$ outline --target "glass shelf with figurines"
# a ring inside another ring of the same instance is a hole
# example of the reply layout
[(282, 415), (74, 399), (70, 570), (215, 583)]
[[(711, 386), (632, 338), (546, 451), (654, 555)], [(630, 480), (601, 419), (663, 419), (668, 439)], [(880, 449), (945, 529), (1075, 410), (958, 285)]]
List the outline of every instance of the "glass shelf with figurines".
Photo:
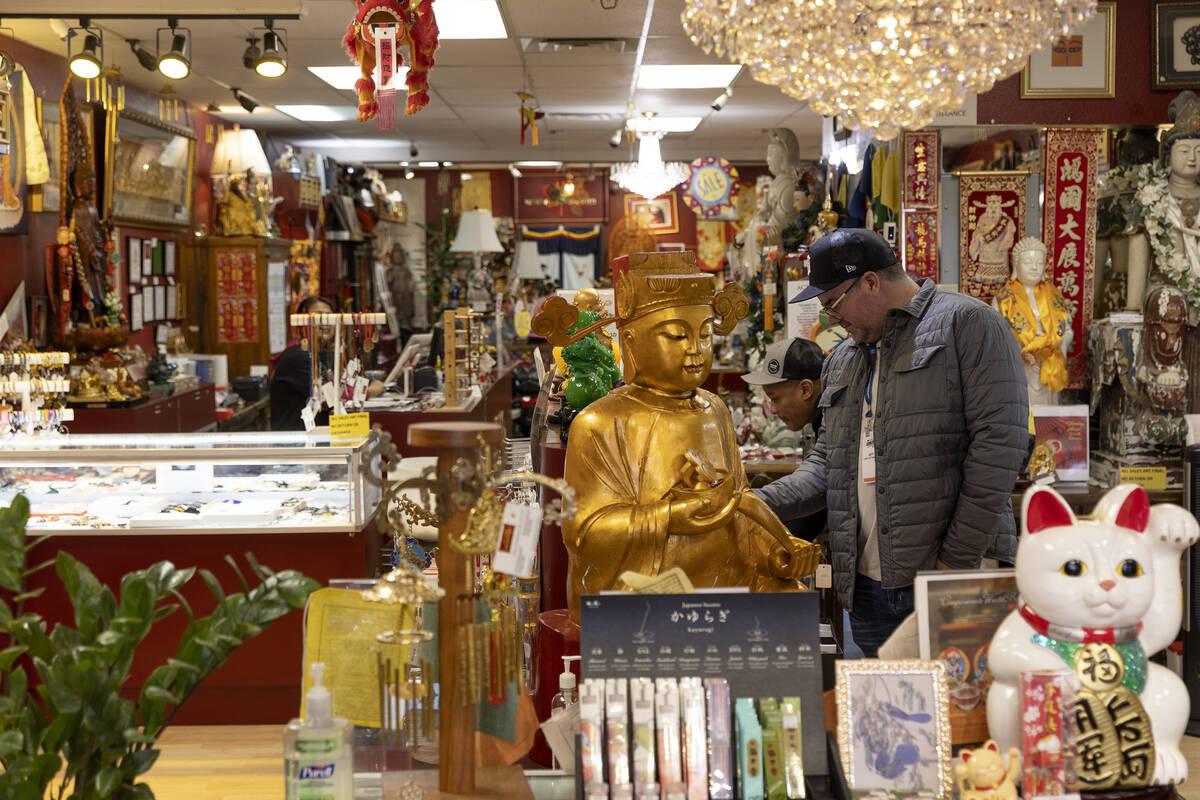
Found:
[(0, 465), (0, 504), (7, 505), (18, 492), (30, 499), (30, 534), (131, 533), (227, 533), (358, 532), (371, 521), (380, 499), (380, 488), (369, 477), (381, 474), (379, 463), (381, 442), (376, 432), (354, 440), (331, 440), (327, 433), (262, 433), (122, 435), (67, 435), (44, 440), (32, 438), (4, 449)]

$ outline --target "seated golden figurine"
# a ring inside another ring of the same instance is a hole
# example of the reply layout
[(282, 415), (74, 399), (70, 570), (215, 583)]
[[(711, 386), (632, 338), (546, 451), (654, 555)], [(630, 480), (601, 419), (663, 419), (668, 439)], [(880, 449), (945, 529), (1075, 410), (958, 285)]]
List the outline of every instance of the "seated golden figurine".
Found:
[[(732, 285), (714, 297), (715, 276), (699, 271), (693, 253), (642, 253), (629, 255), (629, 272), (618, 279), (616, 290), (619, 337), (626, 384), (589, 405), (573, 422), (566, 455), (565, 478), (575, 490), (578, 512), (562, 529), (569, 560), (568, 599), (572, 617), (578, 619), (579, 595), (624, 587), (619, 578), (625, 570), (653, 576), (678, 565), (697, 587), (747, 586), (756, 591), (797, 590), (797, 579), (815, 570), (820, 548), (791, 536), (773, 513), (748, 487), (728, 409), (717, 396), (699, 388), (711, 369), (713, 333), (727, 334), (748, 308), (740, 287)], [(533, 331), (562, 347), (614, 319), (605, 318), (568, 336), (562, 333), (577, 321), (579, 311), (560, 298), (551, 298), (533, 323)]]
[(85, 366), (74, 379), (72, 396), (79, 400), (100, 400), (105, 399), (105, 394), (99, 378)]

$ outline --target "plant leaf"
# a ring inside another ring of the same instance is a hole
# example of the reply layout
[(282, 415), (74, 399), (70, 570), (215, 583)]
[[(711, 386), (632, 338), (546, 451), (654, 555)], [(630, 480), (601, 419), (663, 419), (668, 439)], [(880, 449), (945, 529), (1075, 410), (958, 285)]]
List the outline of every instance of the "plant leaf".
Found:
[(242, 594), (248, 596), (249, 594), (249, 587), (246, 580), (232, 555), (226, 554), (224, 559), (233, 569), (237, 577), (242, 588)]
[(18, 730), (5, 730), (0, 736), (0, 759), (8, 759), (14, 754), (22, 750), (24, 743), (23, 735)]
[(109, 766), (100, 770), (95, 779), (95, 784), (99, 797), (103, 798), (110, 797), (120, 783), (122, 776), (121, 771), (115, 767)]
[(147, 686), (143, 688), (142, 697), (146, 697), (162, 701), (173, 704), (178, 704), (180, 701), (178, 697), (167, 689), (157, 686)]

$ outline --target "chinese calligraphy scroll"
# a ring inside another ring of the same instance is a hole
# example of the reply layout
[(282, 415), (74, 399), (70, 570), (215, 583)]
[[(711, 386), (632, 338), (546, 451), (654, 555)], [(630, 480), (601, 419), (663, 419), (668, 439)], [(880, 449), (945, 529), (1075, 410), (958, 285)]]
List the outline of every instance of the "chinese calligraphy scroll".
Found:
[(940, 182), (940, 131), (904, 131), (903, 138), (904, 178), (903, 183), (903, 208), (908, 209), (938, 209)]
[(1076, 128), (1050, 128), (1045, 131), (1043, 159), (1044, 170), (1043, 239), (1047, 249), (1047, 270), (1071, 310), (1074, 341), (1067, 354), (1068, 388), (1077, 389), (1087, 387), (1087, 332), (1092, 319), (1095, 265), (1097, 172), (1104, 145), (1104, 131), (1100, 129)]
[(258, 342), (257, 271), (255, 253), (250, 250), (230, 249), (216, 251), (217, 277), (217, 312), (218, 342), (223, 343)]
[(915, 279), (932, 278), (936, 284), (939, 280), (939, 235), (938, 212), (935, 208), (928, 210), (905, 210), (904, 217), (905, 270)]
[(960, 249), (960, 291), (989, 303), (997, 290), (1010, 278), (1010, 251), (1017, 240), (1026, 235), (1026, 172), (997, 172), (956, 173), (959, 179)]

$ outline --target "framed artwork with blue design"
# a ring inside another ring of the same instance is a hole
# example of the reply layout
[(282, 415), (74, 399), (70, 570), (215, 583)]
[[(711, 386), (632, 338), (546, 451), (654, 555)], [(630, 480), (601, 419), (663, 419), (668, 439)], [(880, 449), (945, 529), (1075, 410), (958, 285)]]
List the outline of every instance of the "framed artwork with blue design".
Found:
[(857, 798), (889, 795), (945, 800), (953, 798), (948, 690), (945, 664), (939, 661), (917, 660), (866, 660), (839, 660), (836, 666), (837, 738), (842, 769), (852, 795)]

